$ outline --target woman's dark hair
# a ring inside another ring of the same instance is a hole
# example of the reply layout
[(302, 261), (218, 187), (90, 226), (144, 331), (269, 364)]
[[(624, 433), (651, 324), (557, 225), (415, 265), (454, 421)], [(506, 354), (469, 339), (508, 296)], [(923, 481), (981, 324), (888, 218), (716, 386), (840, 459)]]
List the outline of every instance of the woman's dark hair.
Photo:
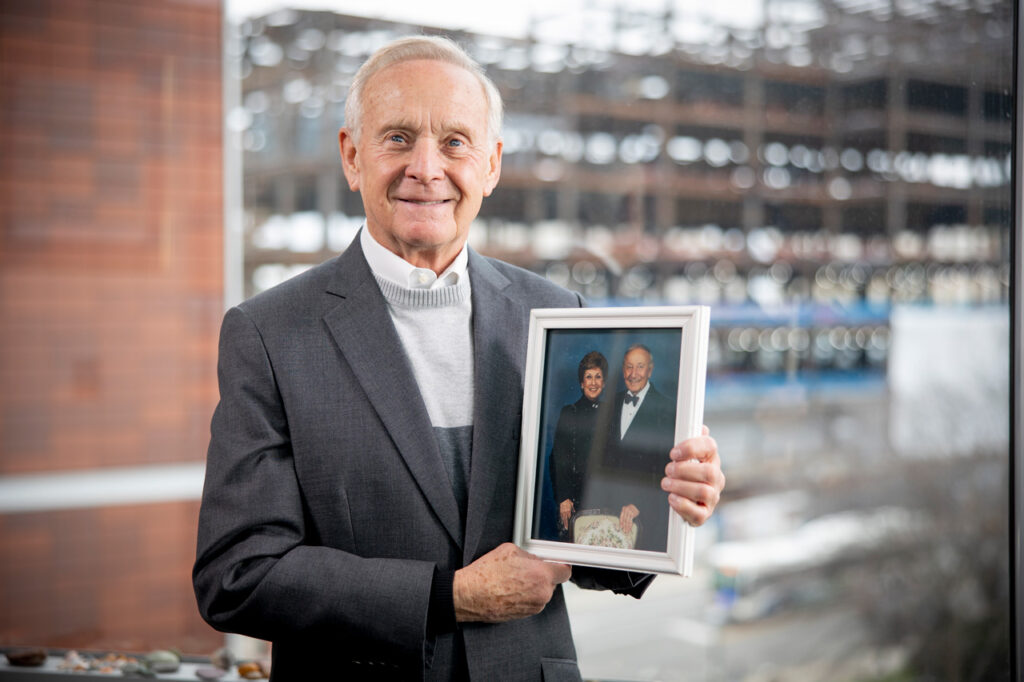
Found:
[(594, 368), (600, 369), (605, 378), (608, 374), (608, 363), (605, 357), (597, 350), (588, 352), (581, 360), (578, 369), (578, 382), (582, 384), (586, 370)]

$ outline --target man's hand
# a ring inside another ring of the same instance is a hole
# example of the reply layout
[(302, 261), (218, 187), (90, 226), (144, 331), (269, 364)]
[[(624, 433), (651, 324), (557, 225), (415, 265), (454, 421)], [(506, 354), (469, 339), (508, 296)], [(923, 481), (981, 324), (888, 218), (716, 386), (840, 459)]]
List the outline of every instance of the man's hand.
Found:
[(622, 507), (620, 513), (619, 522), (621, 530), (626, 533), (630, 533), (633, 526), (633, 521), (639, 514), (639, 510), (634, 504), (629, 504)]
[(561, 501), (559, 510), (561, 526), (563, 529), (568, 530), (568, 524), (572, 514), (575, 510), (574, 505), (571, 499)]
[(571, 567), (565, 564), (546, 562), (510, 543), (504, 543), (455, 573), (453, 591), (456, 618), (457, 622), (478, 621), (494, 623), (520, 618), (539, 613), (549, 601), (556, 586), (571, 578)]
[(669, 504), (686, 522), (694, 526), (700, 526), (709, 518), (718, 502), (725, 485), (725, 477), (722, 471), (716, 443), (710, 436), (708, 428), (704, 426), (702, 436), (685, 440), (673, 447), (670, 453), (671, 462), (665, 468), (666, 477), (662, 481), (662, 489), (669, 493)]

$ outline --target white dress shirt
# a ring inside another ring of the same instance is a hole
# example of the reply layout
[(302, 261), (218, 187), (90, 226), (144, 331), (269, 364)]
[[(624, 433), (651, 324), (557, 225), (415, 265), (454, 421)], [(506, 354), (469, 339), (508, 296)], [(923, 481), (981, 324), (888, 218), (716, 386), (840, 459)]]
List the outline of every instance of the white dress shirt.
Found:
[(624, 402), (622, 408), (620, 427), (620, 439), (624, 437), (645, 397), (650, 389), (650, 382), (648, 381), (638, 394), (627, 391), (626, 395), (638, 395), (637, 403), (635, 405)]
[(466, 276), (468, 260), (467, 248), (465, 244), (450, 266), (439, 276), (430, 269), (417, 267), (408, 262), (379, 243), (364, 225), (360, 235), (360, 243), (367, 262), (371, 270), (377, 275), (393, 282), (404, 288), (415, 289), (431, 289), (454, 285)]

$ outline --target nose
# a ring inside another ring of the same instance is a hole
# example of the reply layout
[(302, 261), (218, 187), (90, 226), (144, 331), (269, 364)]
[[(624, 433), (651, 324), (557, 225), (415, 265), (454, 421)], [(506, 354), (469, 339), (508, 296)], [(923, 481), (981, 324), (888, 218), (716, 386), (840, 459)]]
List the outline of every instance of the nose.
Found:
[(417, 141), (411, 152), (411, 156), (405, 172), (406, 176), (425, 184), (444, 177), (444, 168), (442, 154), (431, 141), (425, 139)]

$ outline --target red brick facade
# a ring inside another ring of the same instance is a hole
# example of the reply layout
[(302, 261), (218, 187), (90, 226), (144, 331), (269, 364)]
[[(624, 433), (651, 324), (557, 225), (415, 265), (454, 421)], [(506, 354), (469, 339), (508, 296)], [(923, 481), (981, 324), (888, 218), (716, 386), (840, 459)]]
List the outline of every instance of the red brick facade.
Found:
[(151, 649), (169, 647), (192, 653), (208, 653), (222, 644), (224, 638), (201, 621), (192, 595), (190, 573), (194, 551), (198, 504), (190, 502), (169, 503), (36, 513), (0, 515), (0, 540), (4, 547), (4, 559), (0, 564), (0, 645), (11, 644), (143, 652)]
[[(217, 0), (5, 0), (0, 6), (0, 387), (0, 475), (198, 461), (204, 457), (210, 416), (216, 400), (216, 340), (223, 301), (221, 9)], [(189, 583), (198, 502), (0, 515), (0, 643), (109, 648), (172, 646), (199, 652), (216, 647), (221, 640), (197, 615)]]

